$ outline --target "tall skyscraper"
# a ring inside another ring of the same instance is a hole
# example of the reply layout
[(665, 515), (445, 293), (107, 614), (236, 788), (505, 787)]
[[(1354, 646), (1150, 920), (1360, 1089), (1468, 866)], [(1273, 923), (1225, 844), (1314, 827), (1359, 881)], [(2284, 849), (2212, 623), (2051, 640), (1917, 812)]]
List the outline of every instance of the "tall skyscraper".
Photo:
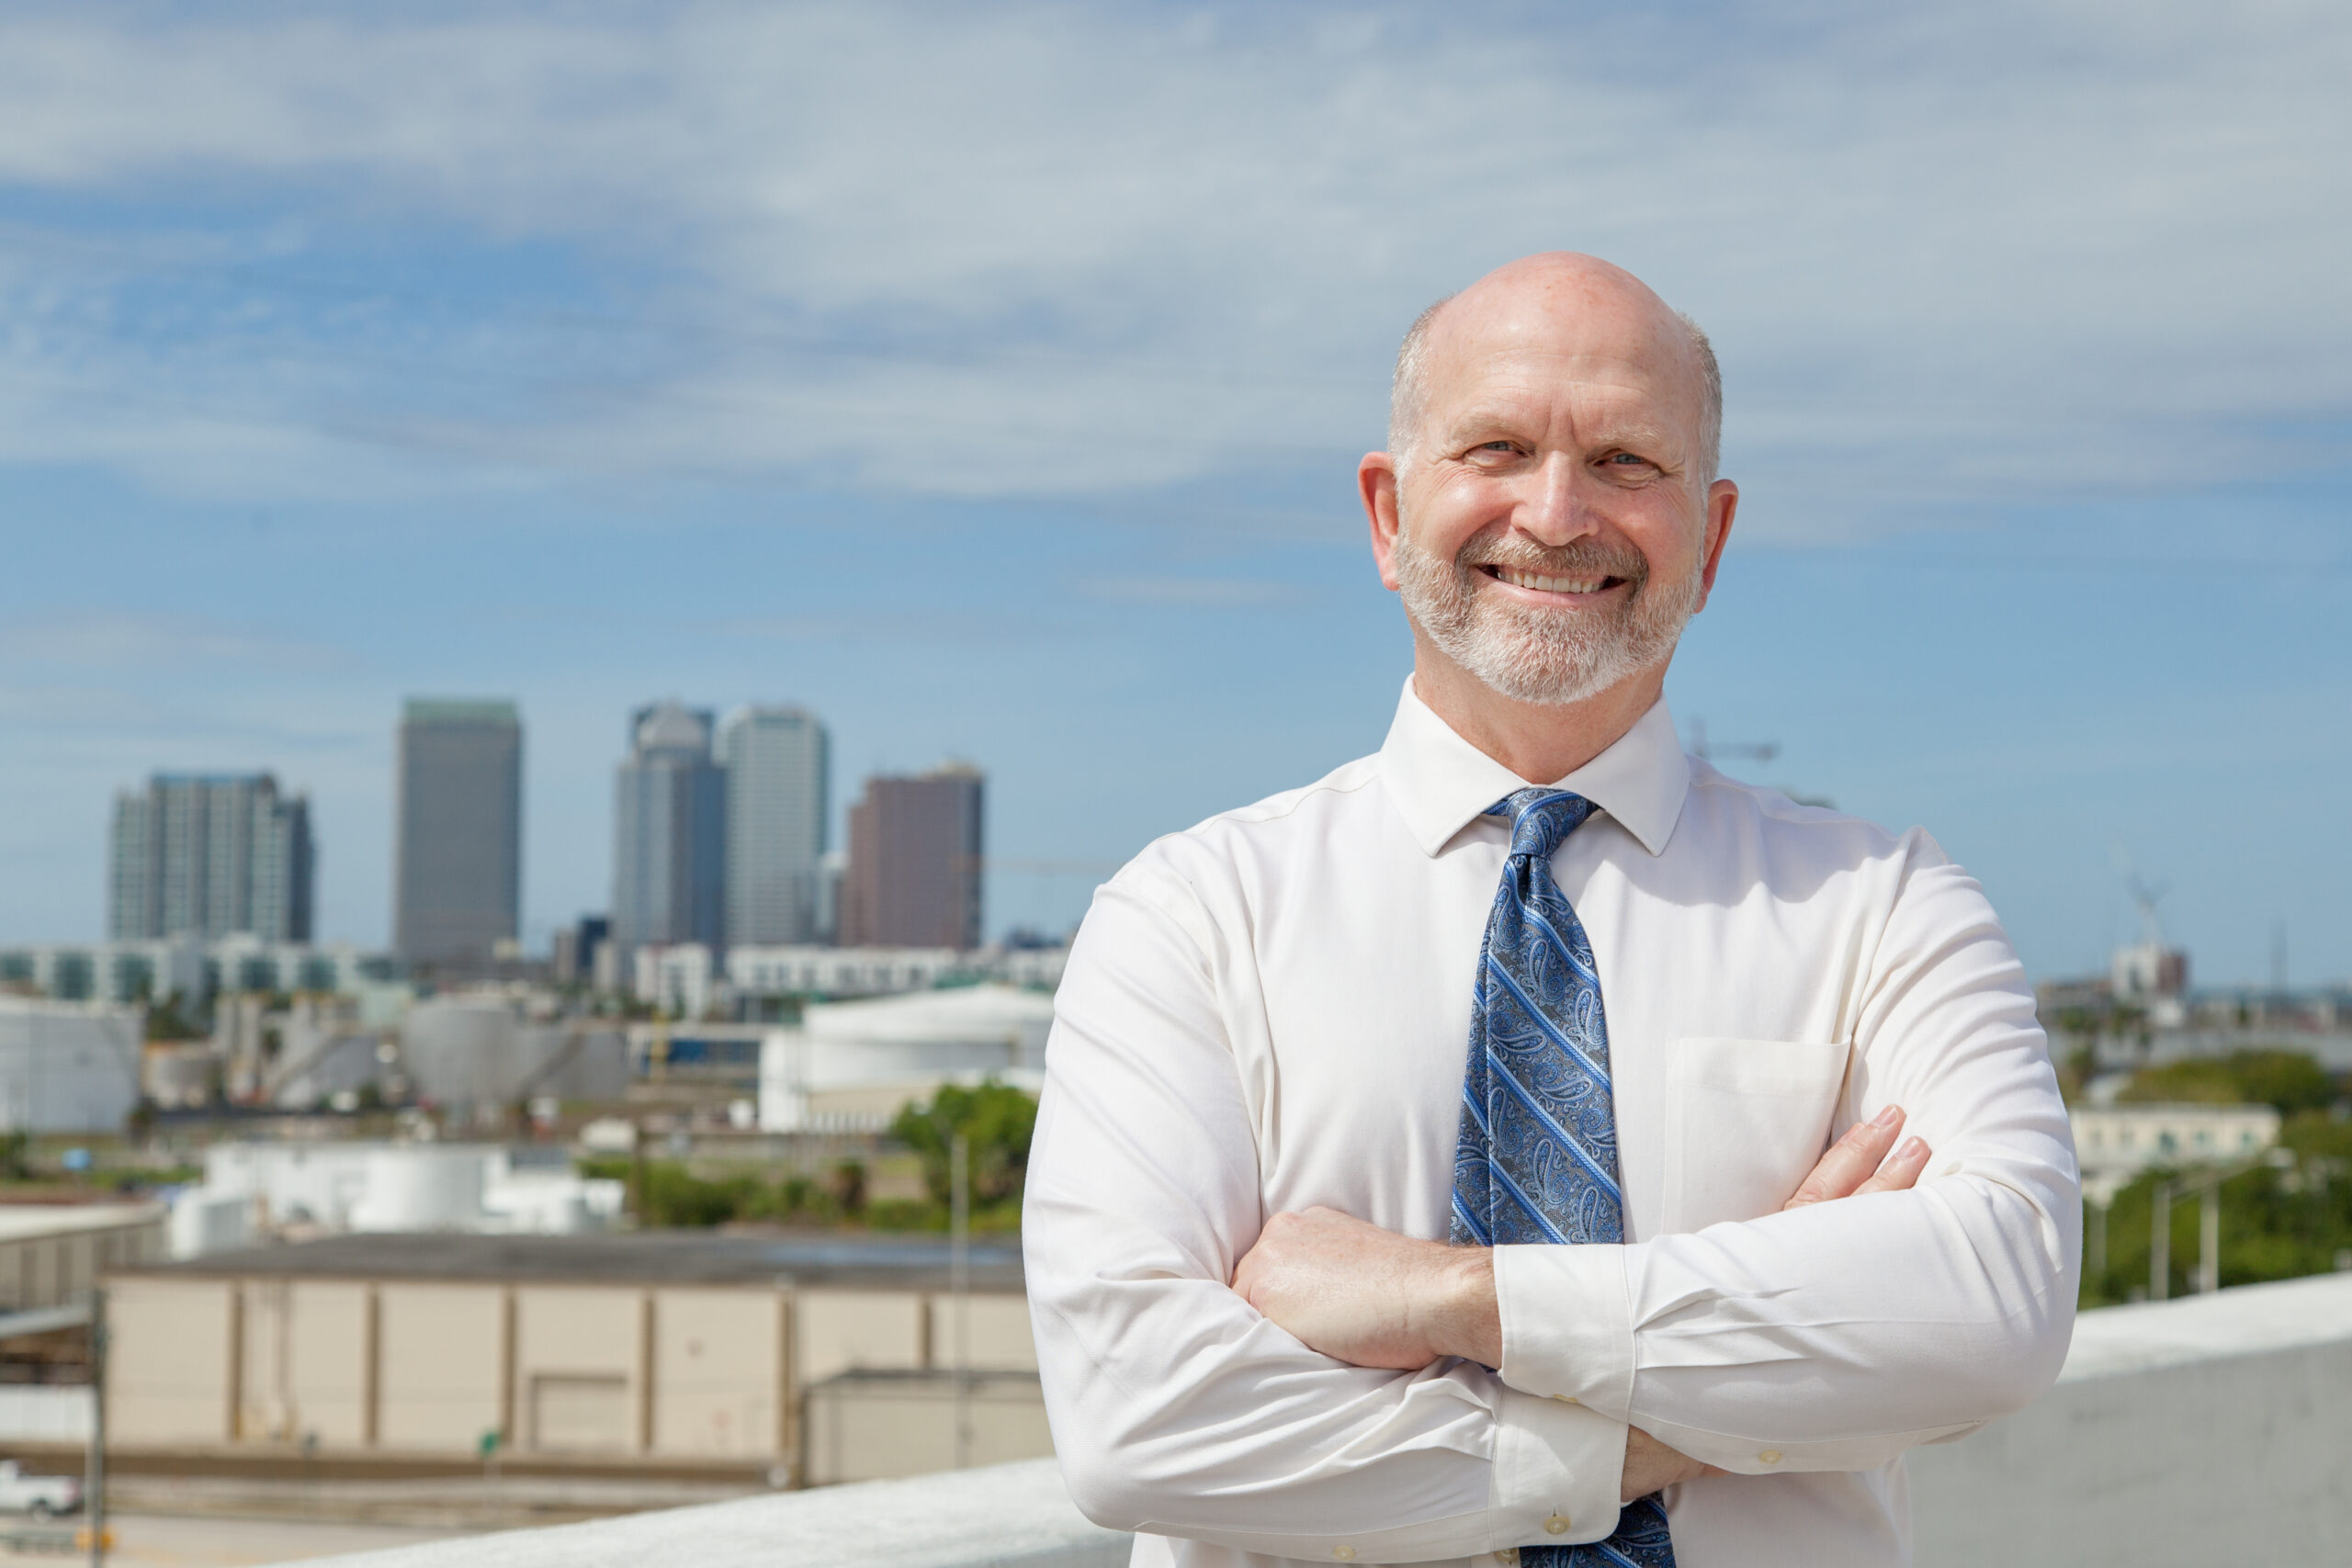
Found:
[(519, 934), (522, 819), (522, 730), (515, 704), (503, 700), (412, 699), (405, 704), (398, 735), (394, 942), (398, 951), (414, 964), (463, 967), (484, 965)]
[(849, 863), (841, 895), (841, 942), (845, 945), (929, 946), (970, 950), (981, 944), (983, 774), (967, 764), (952, 764), (919, 777), (869, 777), (863, 799), (851, 809)]
[(306, 795), (280, 796), (272, 774), (247, 775), (153, 775), (144, 791), (118, 794), (111, 829), (108, 879), (109, 934), (115, 940), (152, 939), (186, 934), (211, 937), (247, 932), (273, 942), (307, 942), (311, 938), (315, 859)]
[(673, 701), (639, 708), (631, 718), (631, 752), (616, 771), (615, 883), (610, 942), (624, 965), (634, 950), (648, 944), (701, 942), (717, 950), (725, 941), (726, 777), (711, 757), (712, 715), (707, 710), (689, 710)]
[(820, 721), (798, 708), (750, 706), (729, 714), (718, 731), (715, 757), (726, 773), (726, 939), (731, 944), (799, 944), (816, 941), (820, 915), (820, 863), (828, 848), (828, 735)]

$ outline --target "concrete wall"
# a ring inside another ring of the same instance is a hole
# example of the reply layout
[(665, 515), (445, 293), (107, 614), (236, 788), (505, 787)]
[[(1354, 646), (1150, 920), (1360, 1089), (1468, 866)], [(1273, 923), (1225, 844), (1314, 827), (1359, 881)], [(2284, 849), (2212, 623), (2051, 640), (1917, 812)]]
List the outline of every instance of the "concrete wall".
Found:
[(110, 1337), (107, 1414), (112, 1440), (141, 1445), (216, 1444), (229, 1439), (241, 1344), (238, 1288), (231, 1281), (130, 1277), (113, 1280), (108, 1287), (107, 1315)]
[[(801, 1389), (843, 1373), (910, 1373), (951, 1360), (952, 1303), (917, 1291), (780, 1291), (772, 1287), (432, 1280), (219, 1279), (177, 1273), (122, 1276), (111, 1280), (115, 1350), (108, 1406), (112, 1439), (131, 1450), (180, 1446), (309, 1447), (325, 1453), (457, 1457), (477, 1455), (487, 1433), (518, 1453), (627, 1458), (797, 1461)], [(971, 1365), (1032, 1376), (1036, 1363), (1020, 1296), (981, 1293), (971, 1298)], [(1046, 1450), (1023, 1435), (981, 1450), (1001, 1456)]]
[(780, 1393), (787, 1386), (789, 1313), (784, 1297), (769, 1292), (710, 1288), (663, 1290), (655, 1294), (653, 1448), (664, 1454), (743, 1458), (792, 1452), (796, 1445), (789, 1426), (793, 1403)]
[(857, 1370), (917, 1370), (923, 1366), (929, 1340), (927, 1298), (916, 1292), (814, 1291), (800, 1294), (796, 1303), (796, 1338), (794, 1357), (797, 1382), (804, 1388), (844, 1371)]
[(2019, 1568), (2155, 1568), (2166, 1564), (2261, 1562), (2283, 1568), (2352, 1561), (2352, 1276), (2333, 1275), (2083, 1314), (2060, 1384), (2037, 1404), (1957, 1444), (1921, 1449), (1910, 1460), (1918, 1568), (1972, 1568), (1996, 1562)]
[(378, 1444), (386, 1449), (447, 1453), (475, 1451), (484, 1433), (506, 1428), (505, 1384), (509, 1364), (506, 1297), (495, 1284), (388, 1282), (378, 1287), (380, 1339)]
[[(1053, 1448), (1038, 1382), (1034, 1375), (974, 1373), (959, 1409), (957, 1381), (951, 1373), (846, 1374), (808, 1390), (808, 1443), (804, 1477), (811, 1486), (879, 1480), (1051, 1456)], [(959, 1444), (959, 1417), (967, 1431)]]

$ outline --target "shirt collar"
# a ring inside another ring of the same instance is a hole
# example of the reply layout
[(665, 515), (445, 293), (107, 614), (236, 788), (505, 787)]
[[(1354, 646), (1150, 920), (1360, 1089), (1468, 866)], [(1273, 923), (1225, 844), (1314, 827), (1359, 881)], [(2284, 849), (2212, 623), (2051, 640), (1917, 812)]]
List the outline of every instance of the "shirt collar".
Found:
[[(1503, 797), (1531, 784), (1468, 742), (1419, 698), (1408, 677), (1381, 754), (1384, 780), (1412, 835), (1427, 855), (1435, 856), (1466, 825)], [(1679, 819), (1691, 778), (1667, 703), (1661, 696), (1626, 733), (1588, 763), (1549, 786), (1571, 790), (1588, 798), (1630, 831), (1652, 856), (1662, 852)]]

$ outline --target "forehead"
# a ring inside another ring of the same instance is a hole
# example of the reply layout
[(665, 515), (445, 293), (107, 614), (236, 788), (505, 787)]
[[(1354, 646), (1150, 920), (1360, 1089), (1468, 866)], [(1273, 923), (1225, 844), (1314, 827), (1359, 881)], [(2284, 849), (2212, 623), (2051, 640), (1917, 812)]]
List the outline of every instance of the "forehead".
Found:
[(1431, 342), (1426, 374), (1427, 418), (1440, 431), (1466, 420), (1538, 421), (1638, 425), (1660, 434), (1690, 434), (1699, 417), (1699, 377), (1687, 333), (1676, 319), (1619, 300), (1558, 297), (1557, 293), (1494, 302), (1468, 300), (1459, 321), (1442, 320)]

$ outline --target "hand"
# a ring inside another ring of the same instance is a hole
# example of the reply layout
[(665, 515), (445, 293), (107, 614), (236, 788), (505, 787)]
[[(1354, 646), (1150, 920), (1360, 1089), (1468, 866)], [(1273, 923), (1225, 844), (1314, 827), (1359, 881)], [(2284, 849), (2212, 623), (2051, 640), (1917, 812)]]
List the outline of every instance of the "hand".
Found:
[(1621, 1483), (1621, 1505), (1676, 1483), (1726, 1472), (1687, 1456), (1638, 1427), (1628, 1427)]
[(1328, 1207), (1272, 1215), (1236, 1269), (1231, 1287), (1254, 1307), (1316, 1351), (1357, 1366), (1415, 1371), (1444, 1356), (1464, 1356), (1495, 1367), (1502, 1357), (1495, 1299), (1490, 1252), (1405, 1237)]
[(1908, 1190), (1914, 1185), (1931, 1156), (1931, 1149), (1916, 1136), (1894, 1147), (1906, 1116), (1901, 1107), (1889, 1105), (1870, 1122), (1855, 1123), (1826, 1154), (1783, 1206), (1783, 1212), (1848, 1196)]

